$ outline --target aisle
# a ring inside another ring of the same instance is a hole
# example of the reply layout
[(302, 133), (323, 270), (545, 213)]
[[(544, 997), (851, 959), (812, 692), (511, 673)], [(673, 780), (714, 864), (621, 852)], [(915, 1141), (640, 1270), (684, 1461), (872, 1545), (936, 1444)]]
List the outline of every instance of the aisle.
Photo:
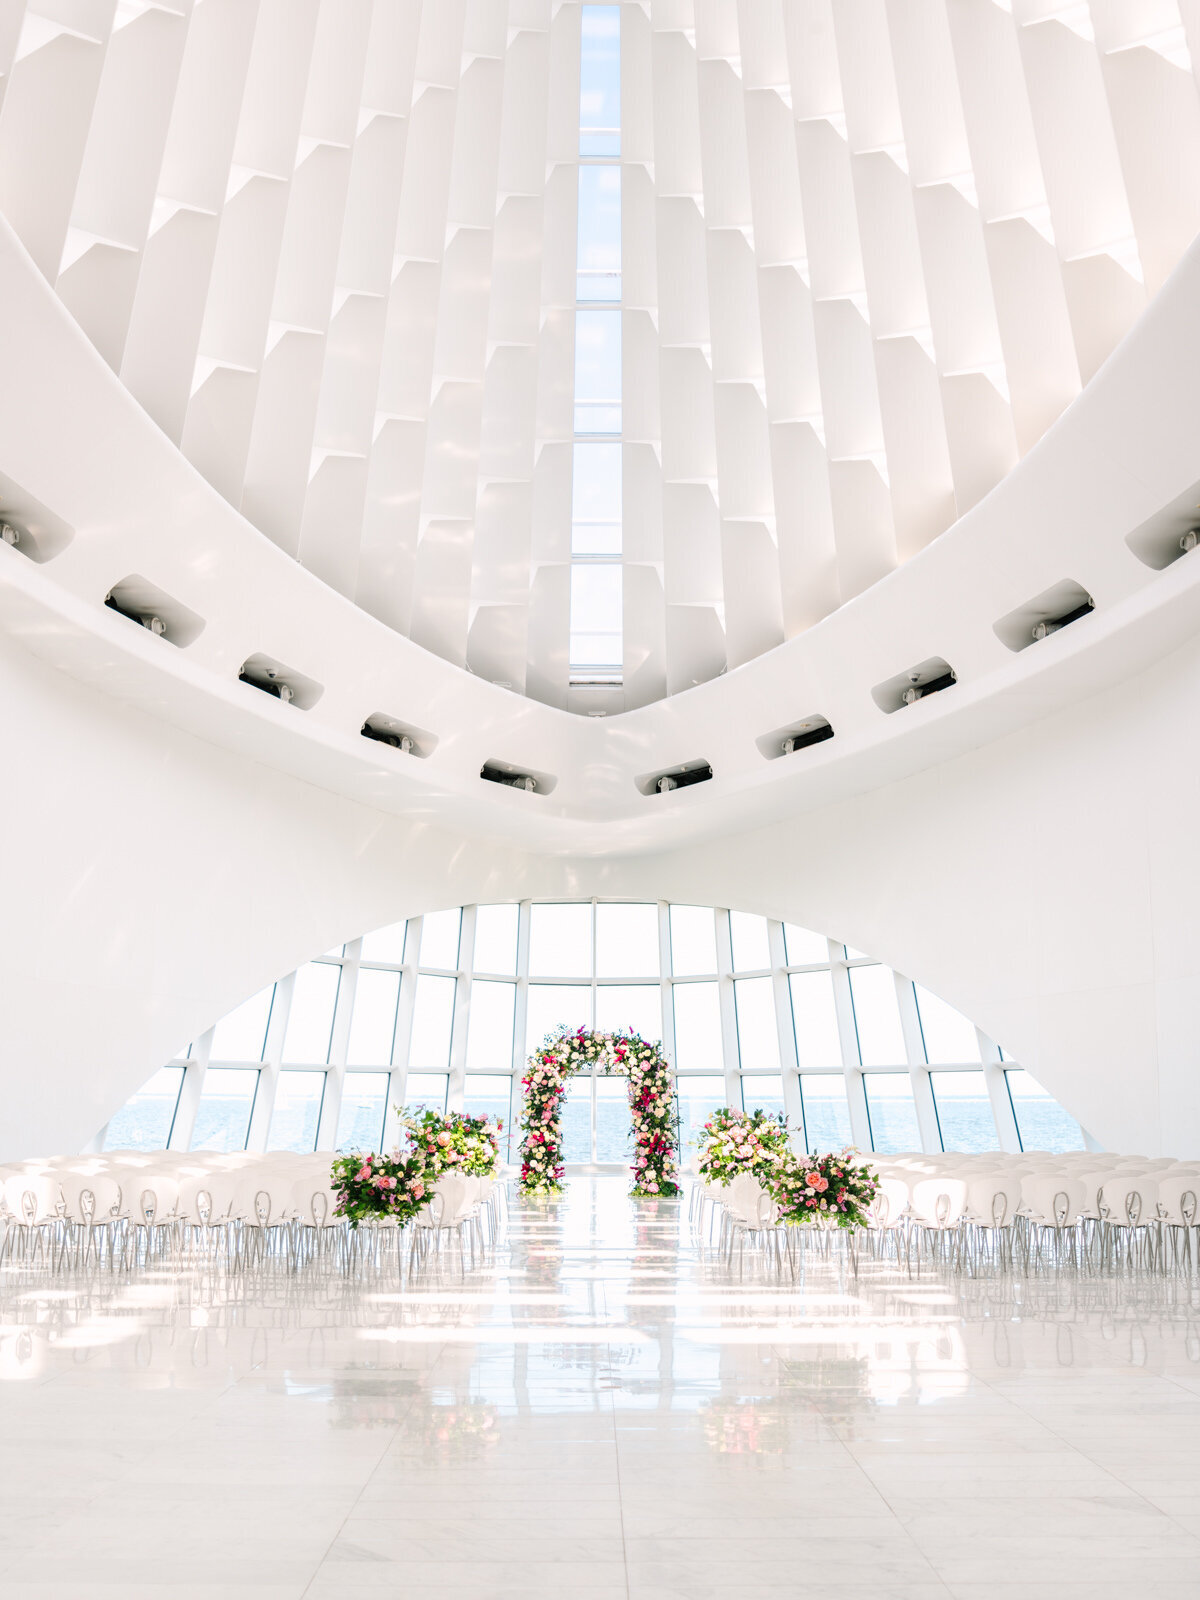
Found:
[(217, 1280), (183, 1274), (128, 1284), (61, 1280), (49, 1288), (0, 1277), (0, 1600), (344, 1600), (344, 1596), (561, 1600), (789, 1600), (826, 1589), (844, 1600), (1091, 1600), (1200, 1597), (1200, 1312), (1178, 1284), (909, 1280), (892, 1269), (864, 1268), (857, 1286), (825, 1268), (785, 1285), (699, 1256), (677, 1203), (630, 1203), (620, 1178), (575, 1179), (561, 1203), (514, 1207), (507, 1244), (475, 1275), (448, 1270), (405, 1291), (323, 1277)]

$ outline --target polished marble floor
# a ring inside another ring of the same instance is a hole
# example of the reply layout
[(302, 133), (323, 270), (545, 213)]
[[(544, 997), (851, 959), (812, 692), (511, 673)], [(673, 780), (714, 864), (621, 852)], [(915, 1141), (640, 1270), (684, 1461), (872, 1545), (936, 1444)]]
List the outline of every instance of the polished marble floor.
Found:
[(32, 1282), (14, 1269), (0, 1275), (0, 1600), (343, 1600), (347, 1596), (546, 1600), (772, 1600), (833, 1593), (840, 1600), (1200, 1600), (1200, 1284), (1154, 1279), (951, 1277), (863, 1262), (856, 1281), (833, 1259), (781, 1280), (750, 1257), (731, 1267), (696, 1247), (677, 1203), (628, 1201), (620, 1178), (575, 1179), (562, 1202), (515, 1207), (503, 1245), (465, 1278), (453, 1258), (409, 1286), (316, 1273), (238, 1278), (192, 1273)]

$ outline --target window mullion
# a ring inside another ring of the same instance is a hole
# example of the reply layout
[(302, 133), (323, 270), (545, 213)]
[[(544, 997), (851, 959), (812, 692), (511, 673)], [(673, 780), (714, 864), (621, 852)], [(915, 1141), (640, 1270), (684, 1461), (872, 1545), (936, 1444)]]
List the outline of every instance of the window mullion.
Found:
[(853, 1143), (861, 1150), (872, 1150), (872, 1142), (848, 969), (845, 959), (836, 953), (843, 947), (830, 940), (830, 968)]
[(262, 1063), (259, 1073), (245, 1148), (250, 1151), (265, 1152), (267, 1145), (297, 973), (293, 971), (275, 984)]
[(344, 946), (336, 1002), (325, 1087), (317, 1138), (317, 1150), (333, 1151), (336, 1147), (347, 1064), (350, 1030), (355, 1002), (362, 941), (361, 937)]
[[(396, 1120), (405, 1100), (419, 961), (409, 952), (419, 952), (423, 918), (419, 917), (410, 918), (407, 925), (392, 1058), (393, 1068), (389, 1087), (391, 1092), (391, 1142), (398, 1142), (400, 1131)], [(384, 1147), (388, 1146), (389, 1117), (385, 1116)]]
[(211, 1052), (214, 1028), (210, 1028), (196, 1040), (196, 1052), (186, 1068), (169, 1140), (169, 1149), (190, 1151), (206, 1071)]
[(471, 970), (473, 964), (476, 906), (462, 907), (459, 940), (459, 951), (452, 1025), (447, 1102), (447, 1109), (461, 1110), (465, 1091), (465, 1070), (470, 1012)]
[(740, 1055), (736, 1014), (730, 920), (729, 910), (723, 908), (716, 910), (716, 938), (718, 999), (722, 1041), (722, 1053), (726, 1104), (740, 1106)]

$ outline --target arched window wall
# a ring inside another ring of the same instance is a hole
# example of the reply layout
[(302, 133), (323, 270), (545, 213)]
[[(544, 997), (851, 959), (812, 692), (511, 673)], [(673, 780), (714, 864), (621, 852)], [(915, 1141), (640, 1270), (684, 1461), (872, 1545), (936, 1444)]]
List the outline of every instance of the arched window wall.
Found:
[[(394, 1139), (393, 1105), (424, 1103), (502, 1115), (511, 1130), (527, 1051), (558, 1024), (630, 1028), (661, 1040), (676, 1069), (685, 1143), (714, 1107), (726, 1103), (784, 1111), (809, 1149), (851, 1142), (879, 1152), (1083, 1147), (1085, 1137), (1074, 1120), (990, 1039), (944, 1002), (872, 958), (805, 929), (746, 913), (684, 905), (586, 901), (467, 906), (425, 915), (377, 930), (313, 960), (246, 1001), (154, 1076), (97, 1137), (99, 1145), (189, 1149), (378, 1148)], [(624, 1151), (623, 1105), (603, 1082), (574, 1085), (565, 1123), (568, 1162), (621, 1162)]]

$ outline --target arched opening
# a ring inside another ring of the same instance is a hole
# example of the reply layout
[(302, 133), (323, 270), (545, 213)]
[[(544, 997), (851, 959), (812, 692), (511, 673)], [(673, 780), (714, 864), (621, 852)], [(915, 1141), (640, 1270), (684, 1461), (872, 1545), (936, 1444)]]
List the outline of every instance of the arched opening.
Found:
[[(1085, 1136), (1074, 1119), (992, 1040), (941, 999), (868, 955), (806, 929), (749, 913), (704, 906), (594, 899), (454, 907), (381, 928), (315, 958), (248, 999), (168, 1063), (109, 1122), (98, 1139), (102, 1146), (195, 1149), (380, 1149), (394, 1140), (394, 1106), (426, 1104), (503, 1118), (508, 1158), (528, 1051), (558, 1027), (624, 1028), (661, 1041), (677, 1075), (682, 1159), (710, 1111), (723, 1104), (780, 1111), (808, 1150), (850, 1143), (879, 1153), (1084, 1148)], [(619, 1082), (583, 1074), (573, 1082), (563, 1120), (567, 1167), (623, 1169), (628, 1159), (628, 1114)]]

